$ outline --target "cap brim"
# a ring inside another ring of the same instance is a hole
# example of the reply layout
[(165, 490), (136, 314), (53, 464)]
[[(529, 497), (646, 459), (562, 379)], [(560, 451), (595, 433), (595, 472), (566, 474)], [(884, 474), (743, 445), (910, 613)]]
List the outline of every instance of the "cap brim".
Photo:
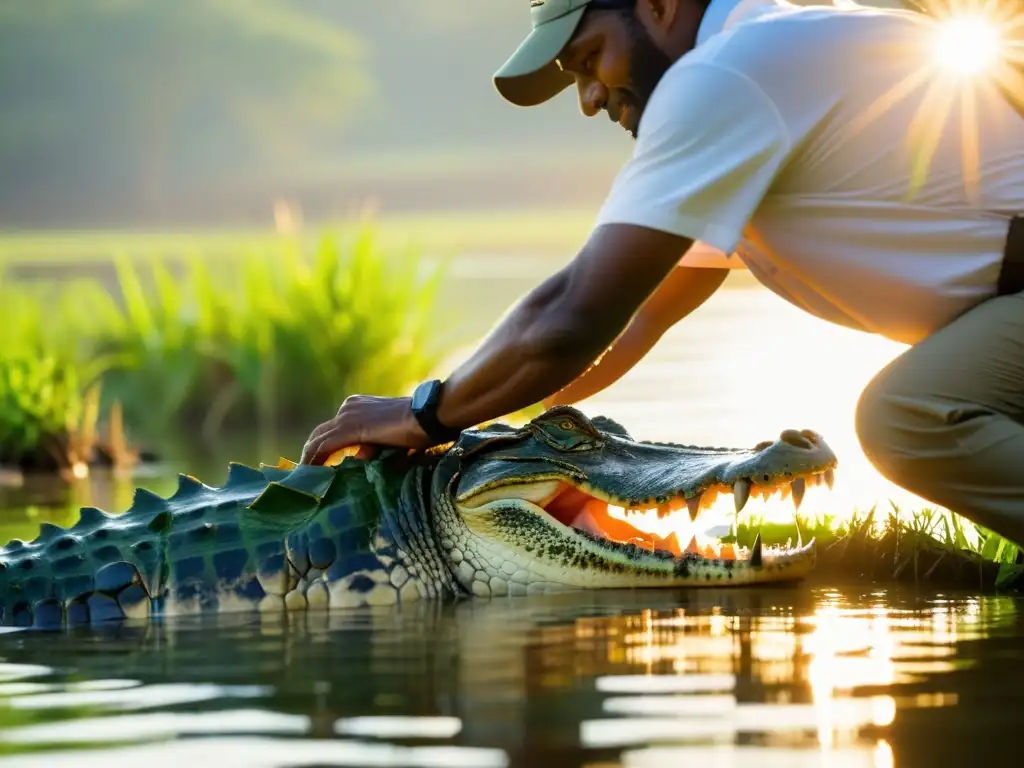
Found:
[(535, 28), (506, 62), (494, 75), (494, 84), (501, 96), (517, 106), (536, 106), (552, 98), (574, 82), (574, 78), (560, 69), (554, 61), (572, 37), (586, 9), (583, 5), (570, 13)]

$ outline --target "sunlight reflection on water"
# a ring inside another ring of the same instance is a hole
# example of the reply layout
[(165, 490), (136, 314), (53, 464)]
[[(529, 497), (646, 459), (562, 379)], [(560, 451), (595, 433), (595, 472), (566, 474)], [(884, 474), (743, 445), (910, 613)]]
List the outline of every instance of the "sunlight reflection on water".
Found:
[[(1, 765), (173, 765), (194, 761), (222, 766), (362, 765), (455, 766), (557, 765), (639, 766), (699, 764), (704, 766), (835, 766), (894, 767), (897, 744), (905, 765), (919, 765), (943, 723), (956, 722), (966, 744), (984, 736), (994, 709), (1005, 706), (1024, 670), (1019, 643), (992, 661), (998, 637), (1020, 637), (1018, 602), (1005, 597), (921, 596), (905, 590), (793, 590), (654, 591), (641, 609), (629, 593), (606, 593), (326, 614), (181, 620), (125, 628), (90, 641), (87, 635), (14, 633), (0, 640), (0, 723)], [(997, 689), (1001, 695), (986, 701), (978, 693)]]

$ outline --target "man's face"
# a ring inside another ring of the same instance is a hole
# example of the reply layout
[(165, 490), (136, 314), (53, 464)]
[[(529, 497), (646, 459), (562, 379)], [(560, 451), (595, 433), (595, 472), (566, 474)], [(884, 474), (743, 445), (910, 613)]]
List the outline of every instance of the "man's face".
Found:
[(657, 47), (641, 23), (632, 13), (609, 10), (593, 10), (585, 15), (576, 33), (558, 57), (558, 65), (575, 77), (583, 113), (592, 117), (605, 110), (612, 121), (618, 123), (635, 138), (642, 114), (654, 89), (674, 60)]

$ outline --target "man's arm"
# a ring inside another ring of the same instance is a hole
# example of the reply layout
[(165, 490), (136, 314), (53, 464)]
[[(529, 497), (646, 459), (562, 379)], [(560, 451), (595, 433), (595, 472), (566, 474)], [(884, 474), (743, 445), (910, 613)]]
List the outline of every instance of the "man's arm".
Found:
[(532, 291), (483, 343), (475, 355), (456, 370), (446, 381), (437, 417), (448, 426), (463, 429), (534, 404), (557, 391), (579, 376), (620, 334), (644, 302), (673, 269), (691, 244), (689, 239), (642, 227), (616, 224), (598, 227), (575, 260)]
[(728, 275), (729, 269), (677, 266), (646, 301), (626, 329), (613, 343), (609, 349), (580, 376), (567, 386), (544, 400), (544, 406), (549, 408), (555, 405), (578, 403), (613, 384), (637, 364), (672, 326), (704, 304), (720, 287)]
[[(610, 224), (598, 227), (572, 262), (528, 294), (492, 331), (472, 357), (455, 370), (445, 382), (437, 416), (448, 428), (465, 429), (530, 406), (570, 383), (621, 333), (638, 309), (677, 264), (692, 244), (692, 240), (653, 229), (623, 224)], [(354, 396), (345, 401), (335, 418), (316, 427), (304, 447), (301, 462), (319, 464), (340, 449), (359, 444), (426, 448), (430, 444), (411, 411), (409, 399)]]

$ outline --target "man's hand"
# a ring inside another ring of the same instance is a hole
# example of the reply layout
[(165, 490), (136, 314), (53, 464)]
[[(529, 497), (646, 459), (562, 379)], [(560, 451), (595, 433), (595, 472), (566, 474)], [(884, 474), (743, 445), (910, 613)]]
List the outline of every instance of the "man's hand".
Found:
[(386, 398), (370, 396), (353, 396), (346, 399), (333, 419), (318, 426), (311, 434), (304, 446), (300, 463), (317, 465), (322, 464), (334, 453), (344, 448), (355, 446), (386, 446), (417, 449), (430, 448), (430, 442), (412, 413), (410, 398)]

